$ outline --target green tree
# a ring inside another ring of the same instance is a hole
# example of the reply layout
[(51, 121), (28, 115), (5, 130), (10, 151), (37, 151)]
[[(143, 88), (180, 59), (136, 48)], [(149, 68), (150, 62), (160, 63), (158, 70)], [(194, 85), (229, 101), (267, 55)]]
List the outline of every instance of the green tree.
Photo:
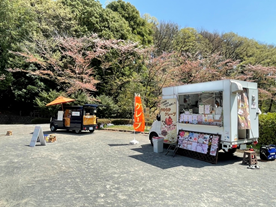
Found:
[[(19, 77), (13, 77), (13, 75), (5, 70), (14, 63), (10, 63), (11, 54), (8, 52), (11, 50), (19, 50), (18, 44), (22, 42), (25, 39), (31, 36), (36, 31), (37, 25), (35, 21), (35, 13), (30, 7), (29, 1), (17, 0), (9, 1), (11, 0), (1, 0), (0, 3), (0, 62), (0, 77), (5, 77), (6, 78), (0, 81), (0, 98), (2, 102), (0, 102), (0, 108), (5, 110), (9, 110), (17, 106), (17, 110), (23, 110), (26, 106), (28, 109), (28, 104), (19, 103), (17, 98), (20, 97), (20, 92), (14, 93), (14, 89), (21, 84), (21, 80), (15, 81), (16, 78), (22, 79), (20, 75)], [(29, 98), (27, 96), (24, 101), (28, 103)], [(28, 91), (28, 89), (26, 88), (23, 90)], [(21, 86), (22, 91), (23, 86)]]
[(275, 66), (276, 64), (276, 47), (271, 45), (261, 44), (260, 45), (257, 41), (246, 38), (244, 38), (244, 42), (242, 46), (238, 49), (239, 51), (239, 58), (241, 61), (241, 65), (247, 65), (249, 64), (254, 65), (271, 66)]
[(97, 70), (95, 75), (96, 79), (100, 81), (97, 85), (98, 95), (104, 94), (112, 97), (116, 99), (121, 91), (125, 89), (125, 85), (132, 82), (133, 78), (138, 76), (143, 69), (143, 61), (141, 57), (145, 50), (139, 44), (128, 41), (114, 40), (103, 42), (103, 47), (108, 50), (106, 54), (102, 56), (95, 62), (93, 64), (98, 65)]
[(178, 25), (174, 23), (166, 22), (163, 21), (157, 25), (155, 25), (154, 30), (153, 36), (154, 44), (157, 50), (155, 52), (158, 56), (165, 52), (173, 52), (173, 47), (174, 49), (173, 42), (174, 38), (177, 34), (179, 30), (179, 29)]
[(234, 33), (230, 32), (231, 33), (226, 33), (222, 35), (222, 41), (223, 39), (221, 55), (225, 57), (225, 59), (240, 60), (241, 56), (239, 55), (244, 52), (247, 48), (244, 44), (245, 40), (241, 37)]
[(119, 108), (115, 103), (113, 98), (105, 95), (101, 95), (96, 97), (96, 99), (100, 101), (97, 102), (102, 105), (98, 108), (98, 109), (97, 113), (98, 117), (103, 118), (114, 118), (118, 116), (119, 114)]
[(138, 41), (142, 44), (145, 45), (149, 45), (153, 43), (152, 36), (152, 32), (153, 34), (152, 28), (146, 20), (141, 17), (139, 11), (132, 5), (128, 2), (125, 2), (121, 0), (117, 0), (119, 1), (113, 1), (106, 6), (106, 8), (110, 9), (115, 12), (116, 12), (128, 22), (130, 29), (131, 27), (132, 36), (132, 40), (134, 41)]
[(19, 43), (26, 38), (29, 37), (29, 34), (36, 29), (36, 24), (34, 20), (35, 14), (29, 7), (28, 1), (26, 2), (22, 0), (16, 0), (12, 1), (6, 0), (0, 0), (0, 20), (1, 18), (0, 25), (0, 77), (3, 73), (7, 79), (1, 81), (0, 85), (0, 89), (4, 90), (10, 85), (12, 80), (12, 76), (4, 70), (8, 67), (8, 61), (10, 57), (9, 50), (16, 50), (17, 48), (16, 44)]
[(174, 38), (173, 44), (174, 48), (174, 50), (179, 52), (180, 53), (189, 53), (194, 54), (200, 51), (200, 43), (202, 36), (193, 28), (184, 28), (179, 31), (178, 32)]
[(201, 51), (202, 57), (207, 57), (213, 54), (220, 53), (222, 50), (222, 45), (224, 40), (222, 39), (220, 34), (216, 32), (212, 33), (208, 31), (204, 30), (202, 30), (198, 33), (203, 37), (203, 41), (202, 39), (201, 44), (202, 49)]
[(114, 12), (109, 9), (104, 9), (100, 3), (100, 2), (93, 0), (60, 0), (63, 4), (70, 8), (72, 14), (73, 14), (74, 18), (78, 23), (79, 28), (80, 32), (80, 36), (85, 35), (89, 35), (92, 33), (97, 33), (101, 37), (108, 39), (120, 39), (127, 40), (131, 35), (131, 30), (129, 27), (127, 22), (118, 14)]
[(67, 95), (63, 92), (54, 90), (50, 90), (49, 92), (44, 91), (40, 92), (36, 98), (34, 100), (34, 105), (37, 106), (41, 114), (50, 116), (55, 116), (60, 108), (61, 108), (61, 105), (57, 105), (47, 106), (46, 105), (54, 100), (59, 96), (65, 96)]
[(156, 17), (152, 16), (151, 15), (146, 13), (147, 14), (144, 14), (142, 18), (145, 20), (146, 20), (147, 23), (150, 23), (151, 26), (154, 27), (159, 25), (159, 23)]
[[(35, 97), (34, 104), (36, 108), (40, 111), (40, 113), (46, 116), (53, 116), (57, 115), (57, 111), (62, 109), (61, 105), (57, 105), (47, 106), (46, 105), (54, 100), (59, 96), (69, 97), (68, 96), (65, 91), (61, 91), (51, 90), (50, 88), (50, 91), (46, 91), (44, 90), (39, 93), (38, 96)], [(89, 99), (85, 93), (78, 91), (80, 92), (76, 92), (70, 95), (70, 98), (75, 99), (75, 101), (65, 104), (68, 105), (82, 105), (90, 103), (93, 101), (96, 102), (96, 100), (95, 98), (91, 99)]]
[(30, 6), (29, 7), (35, 14), (34, 20), (37, 24), (37, 28), (36, 33), (31, 35), (41, 35), (45, 37), (51, 38), (54, 34), (66, 34), (72, 36), (76, 35), (80, 33), (78, 24), (73, 15), (68, 7), (63, 5), (60, 1), (46, 0), (40, 1), (42, 0), (27, 0)]

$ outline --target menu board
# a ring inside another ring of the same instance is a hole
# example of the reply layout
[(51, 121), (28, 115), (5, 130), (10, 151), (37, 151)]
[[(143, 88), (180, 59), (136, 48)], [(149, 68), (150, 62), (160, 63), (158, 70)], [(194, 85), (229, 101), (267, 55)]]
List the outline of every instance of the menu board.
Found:
[[(166, 143), (176, 143), (177, 141), (177, 128), (176, 124), (177, 118), (176, 99), (163, 99), (161, 103), (161, 126), (161, 134), (163, 135), (165, 144)], [(185, 117), (184, 120), (186, 119)]]
[(220, 140), (220, 136), (218, 135), (204, 133), (198, 132), (193, 132), (184, 130), (180, 130), (178, 136), (178, 144), (179, 148), (185, 149), (187, 150), (196, 152), (213, 156), (216, 156), (217, 154), (218, 149)]

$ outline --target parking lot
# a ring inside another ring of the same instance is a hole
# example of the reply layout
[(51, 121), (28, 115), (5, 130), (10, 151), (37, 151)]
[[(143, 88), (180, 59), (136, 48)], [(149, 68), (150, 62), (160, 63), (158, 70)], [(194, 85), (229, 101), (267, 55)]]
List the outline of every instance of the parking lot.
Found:
[[(56, 132), (57, 141), (42, 147), (39, 143), (34, 147), (29, 147), (35, 125), (0, 125), (0, 206), (49, 207), (78, 207), (82, 206), (97, 207), (192, 207), (276, 207), (276, 161), (258, 161), (259, 169), (247, 169), (247, 165), (241, 165), (243, 153), (237, 152), (231, 158), (220, 152), (217, 164), (212, 164), (183, 156), (179, 155), (174, 157), (165, 155), (165, 148), (163, 153), (154, 153), (147, 134), (136, 134), (124, 132), (97, 130), (93, 133), (85, 132), (78, 134), (61, 130)], [(49, 125), (43, 124), (41, 126), (45, 134), (50, 134)], [(140, 144), (130, 145), (129, 142), (135, 138)], [(8, 130), (13, 132), (13, 136), (4, 136)]]

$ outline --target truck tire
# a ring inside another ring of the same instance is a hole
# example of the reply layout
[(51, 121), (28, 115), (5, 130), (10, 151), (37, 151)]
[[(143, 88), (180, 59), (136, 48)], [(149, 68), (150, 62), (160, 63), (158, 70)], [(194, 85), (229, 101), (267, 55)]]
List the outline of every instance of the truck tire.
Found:
[(51, 124), (50, 126), (50, 130), (53, 132), (54, 132), (58, 129), (53, 125), (55, 124)]
[(157, 133), (153, 132), (151, 134), (150, 132), (149, 139), (150, 140), (152, 147), (153, 145), (153, 137), (158, 137)]

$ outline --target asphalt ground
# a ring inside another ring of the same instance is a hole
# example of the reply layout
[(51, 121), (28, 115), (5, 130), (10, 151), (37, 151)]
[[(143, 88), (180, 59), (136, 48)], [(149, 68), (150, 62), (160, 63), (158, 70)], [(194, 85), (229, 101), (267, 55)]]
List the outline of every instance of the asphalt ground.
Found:
[[(228, 158), (225, 153), (219, 151), (219, 159), (217, 164), (212, 164), (183, 156), (178, 155), (174, 157), (165, 155), (166, 148), (163, 153), (154, 153), (146, 134), (135, 134), (128, 132), (121, 132), (97, 130), (93, 133), (85, 132), (79, 134), (58, 130), (55, 134), (58, 141), (42, 146), (38, 142), (35, 147), (29, 147), (35, 125), (0, 125), (0, 207), (78, 207), (82, 206), (97, 207), (276, 207), (276, 161), (258, 161), (259, 169), (247, 169), (248, 165), (242, 165), (243, 153), (239, 152)], [(45, 134), (50, 134), (49, 125), (43, 124), (41, 126)], [(130, 145), (129, 142), (135, 138), (140, 144)], [(13, 132), (13, 136), (4, 136), (8, 130)]]

